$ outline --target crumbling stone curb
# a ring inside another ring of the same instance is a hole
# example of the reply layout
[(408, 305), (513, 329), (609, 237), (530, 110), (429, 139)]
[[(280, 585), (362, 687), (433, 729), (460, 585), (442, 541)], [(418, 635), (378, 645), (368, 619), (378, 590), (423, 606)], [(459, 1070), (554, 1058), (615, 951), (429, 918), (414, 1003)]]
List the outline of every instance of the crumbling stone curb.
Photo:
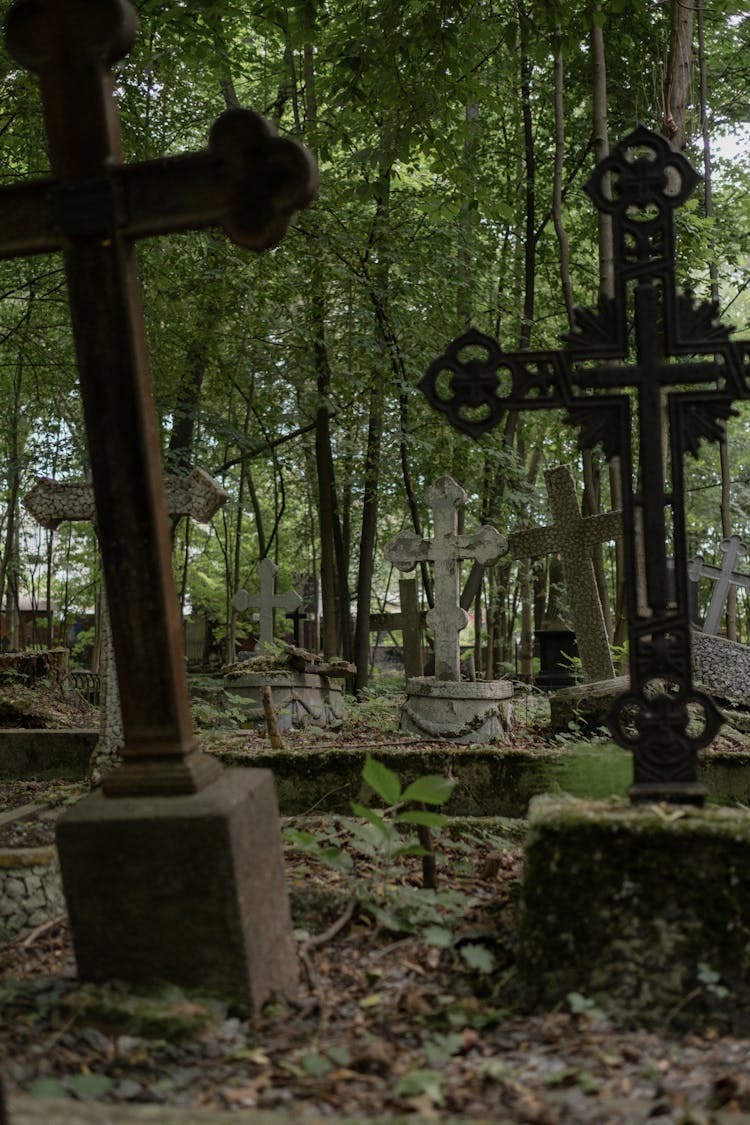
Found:
[(18, 939), (39, 926), (63, 913), (65, 909), (57, 851), (54, 845), (43, 847), (8, 849), (0, 849), (0, 942)]

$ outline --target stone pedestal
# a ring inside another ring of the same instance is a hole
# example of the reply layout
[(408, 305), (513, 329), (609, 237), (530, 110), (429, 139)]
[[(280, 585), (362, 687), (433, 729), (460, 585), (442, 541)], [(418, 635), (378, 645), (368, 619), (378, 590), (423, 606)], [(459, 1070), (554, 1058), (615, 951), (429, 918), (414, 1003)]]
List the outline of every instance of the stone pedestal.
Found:
[(270, 996), (292, 994), (297, 980), (297, 962), (285, 882), (273, 775), (267, 769), (228, 770), (200, 792), (184, 796), (111, 798), (95, 792), (64, 813), (57, 822), (57, 844), (79, 975), (83, 980), (98, 981), (118, 978), (135, 985), (164, 981), (208, 995), (215, 995), (257, 1011)]
[(745, 809), (626, 805), (547, 796), (532, 800), (523, 885), (518, 963), (519, 977), (531, 1005), (557, 1006), (573, 991), (588, 998), (620, 1024), (677, 1029), (708, 1021), (741, 1034), (750, 1031), (750, 814)]
[(429, 677), (415, 677), (406, 681), (407, 699), (401, 710), (400, 729), (428, 739), (437, 739), (469, 744), (504, 740), (510, 724), (512, 685), (507, 680), (469, 682), (437, 680)]
[(248, 700), (258, 711), (258, 721), (264, 722), (260, 693), (262, 687), (270, 687), (273, 704), (281, 730), (308, 725), (325, 727), (342, 719), (344, 712), (344, 701), (342, 687), (323, 674), (280, 671), (234, 673), (225, 678), (225, 691)]

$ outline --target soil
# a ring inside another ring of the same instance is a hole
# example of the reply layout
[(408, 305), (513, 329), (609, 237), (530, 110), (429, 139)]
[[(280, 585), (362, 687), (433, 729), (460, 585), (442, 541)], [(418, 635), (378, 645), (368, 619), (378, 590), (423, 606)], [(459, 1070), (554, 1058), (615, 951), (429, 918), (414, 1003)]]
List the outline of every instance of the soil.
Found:
[[(292, 1002), (270, 1005), (259, 1018), (173, 990), (136, 998), (122, 982), (94, 988), (77, 981), (70, 932), (62, 917), (0, 950), (0, 1060), (9, 1092), (121, 1102), (286, 1110), (296, 1117), (404, 1115), (433, 1120), (463, 1119), (538, 1125), (631, 1125), (652, 1120), (683, 1125), (739, 1125), (750, 1111), (750, 1041), (727, 1036), (708, 1025), (680, 1035), (669, 1024), (652, 1030), (615, 1028), (586, 997), (573, 994), (555, 1011), (526, 1013), (513, 989), (514, 938), (522, 864), (523, 822), (464, 823), (436, 835), (438, 900), (422, 889), (422, 859), (411, 856), (387, 864), (339, 817), (283, 823), (312, 837), (286, 838), (285, 857), (301, 966), (300, 990)], [(339, 731), (284, 734), (291, 745), (304, 746), (305, 739), (371, 748), (396, 740), (388, 707), (376, 700)], [(57, 783), (0, 783), (0, 808), (47, 801), (47, 812), (29, 825), (50, 833), (56, 808), (76, 796), (75, 788)], [(350, 872), (322, 863), (318, 846), (337, 845), (353, 864)], [(538, 744), (539, 736), (529, 728), (516, 737)], [(248, 744), (264, 744), (263, 736), (247, 733)]]

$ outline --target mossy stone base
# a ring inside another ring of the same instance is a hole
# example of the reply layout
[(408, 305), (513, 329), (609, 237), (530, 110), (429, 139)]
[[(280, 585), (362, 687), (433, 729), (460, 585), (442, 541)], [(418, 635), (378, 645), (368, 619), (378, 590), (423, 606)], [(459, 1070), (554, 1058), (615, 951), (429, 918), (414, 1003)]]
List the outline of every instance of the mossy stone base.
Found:
[(519, 937), (519, 975), (526, 998), (532, 1006), (555, 1006), (574, 991), (593, 1001), (619, 1024), (678, 1029), (710, 1021), (742, 1035), (750, 1032), (750, 813), (743, 809), (655, 805), (634, 807), (623, 803), (544, 796), (531, 801)]

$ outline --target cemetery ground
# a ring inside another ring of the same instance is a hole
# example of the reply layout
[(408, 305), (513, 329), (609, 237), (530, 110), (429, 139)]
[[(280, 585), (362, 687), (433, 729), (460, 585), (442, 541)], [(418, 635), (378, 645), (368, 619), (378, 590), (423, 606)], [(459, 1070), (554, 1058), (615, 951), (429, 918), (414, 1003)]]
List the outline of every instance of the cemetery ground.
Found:
[[(50, 1121), (46, 1098), (65, 1098), (70, 1107), (94, 1102), (105, 1122), (105, 1107), (182, 1107), (185, 1114), (260, 1111), (298, 1120), (328, 1118), (459, 1120), (530, 1123), (634, 1123), (652, 1119), (694, 1125), (750, 1122), (750, 1039), (736, 1038), (716, 1025), (681, 1027), (679, 1016), (649, 1029), (615, 1027), (585, 995), (572, 994), (555, 1011), (525, 1012), (514, 990), (514, 943), (525, 826), (522, 819), (457, 819), (433, 834), (438, 889), (422, 887), (424, 856), (386, 857), (361, 821), (310, 810), (306, 816), (282, 818), (287, 875), (301, 966), (299, 994), (293, 1002), (270, 1004), (255, 1021), (226, 1005), (172, 989), (134, 992), (121, 982), (95, 987), (77, 982), (69, 930), (61, 916), (0, 948), (0, 1066), (8, 1084), (12, 1108), (34, 1105)], [(379, 750), (416, 741), (396, 732), (400, 694), (394, 689), (372, 692), (367, 702), (352, 705), (338, 729), (283, 732), (288, 747), (302, 754), (314, 747), (359, 748), (377, 760)], [(36, 803), (41, 812), (0, 828), (0, 847), (28, 847), (52, 841), (56, 812), (86, 791), (82, 782), (30, 779), (0, 782), (0, 811)], [(204, 700), (195, 703), (195, 718), (204, 748), (241, 747), (249, 758), (268, 747), (267, 734), (240, 728), (237, 710), (219, 711)], [(512, 744), (521, 750), (550, 748), (545, 697), (522, 698)], [(61, 721), (63, 705), (36, 692), (40, 725)], [(85, 712), (74, 702), (67, 723), (81, 726)], [(552, 744), (560, 746), (582, 736), (573, 730)], [(705, 988), (719, 987), (707, 975)]]

